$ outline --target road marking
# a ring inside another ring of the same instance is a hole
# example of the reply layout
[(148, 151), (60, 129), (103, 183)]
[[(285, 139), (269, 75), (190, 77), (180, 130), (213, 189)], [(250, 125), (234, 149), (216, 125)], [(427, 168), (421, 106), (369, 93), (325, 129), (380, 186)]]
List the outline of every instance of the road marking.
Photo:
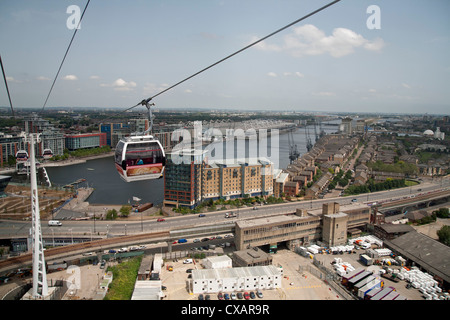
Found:
[(311, 285), (309, 286), (292, 286), (285, 289), (288, 290), (292, 290), (305, 289), (309, 289), (322, 287), (322, 285)]

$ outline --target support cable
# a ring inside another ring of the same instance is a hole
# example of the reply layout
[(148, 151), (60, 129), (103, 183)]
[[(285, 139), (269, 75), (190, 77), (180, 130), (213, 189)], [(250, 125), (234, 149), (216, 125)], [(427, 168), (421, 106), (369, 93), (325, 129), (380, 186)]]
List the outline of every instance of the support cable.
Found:
[(2, 60), (0, 54), (0, 63), (4, 80), (7, 93), (11, 109), (12, 113), (12, 117), (14, 118), (15, 116), (13, 106), (11, 100), (11, 98), (8, 86), (6, 77)]
[(259, 43), (288, 28), (310, 17), (331, 6), (342, 0), (335, 0), (312, 12), (298, 19), (260, 39), (231, 54), (224, 58), (197, 72), (184, 79), (165, 89), (156, 94), (149, 98), (140, 102), (134, 106), (127, 109), (122, 112), (125, 112), (134, 108), (140, 105), (144, 105), (150, 101), (154, 98), (168, 91), (177, 86), (194, 77), (215, 66), (236, 55)]
[(45, 101), (41, 110), (40, 113), (42, 113), (46, 105), (54, 86), (65, 60), (73, 41), (76, 34), (78, 30), (86, 10), (89, 4), (90, 0), (88, 0), (82, 14), (79, 22), (78, 23), (77, 27), (76, 27), (72, 37), (68, 46), (65, 53), (57, 72)]

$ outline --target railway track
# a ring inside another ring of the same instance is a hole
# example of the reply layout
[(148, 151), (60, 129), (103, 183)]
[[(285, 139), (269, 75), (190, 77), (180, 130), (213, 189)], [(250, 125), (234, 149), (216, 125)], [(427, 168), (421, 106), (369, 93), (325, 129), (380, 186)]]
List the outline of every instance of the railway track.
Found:
[[(117, 245), (125, 243), (131, 243), (154, 239), (169, 237), (169, 231), (159, 232), (142, 234), (125, 236), (90, 241), (76, 244), (46, 249), (44, 254), (46, 259), (63, 254), (70, 253), (76, 254), (95, 249)], [(32, 263), (32, 253), (27, 253), (20, 256), (10, 258), (0, 261), (0, 270), (8, 269), (9, 267), (23, 265), (28, 263)]]
[(446, 196), (450, 195), (450, 191), (448, 190), (444, 190), (442, 191), (430, 192), (428, 193), (419, 195), (414, 197), (406, 196), (405, 197), (401, 199), (395, 200), (388, 202), (380, 204), (380, 208), (389, 207), (407, 204), (416, 201), (425, 201), (430, 199), (430, 198), (447, 195)]

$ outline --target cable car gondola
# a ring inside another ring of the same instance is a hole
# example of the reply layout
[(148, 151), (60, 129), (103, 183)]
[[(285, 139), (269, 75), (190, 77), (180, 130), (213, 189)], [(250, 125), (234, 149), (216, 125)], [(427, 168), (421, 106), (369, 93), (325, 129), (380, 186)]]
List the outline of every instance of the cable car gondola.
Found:
[(121, 139), (116, 147), (115, 154), (115, 162), (116, 168), (121, 177), (127, 182), (131, 182), (135, 181), (161, 178), (164, 170), (165, 162), (165, 154), (161, 144), (158, 140), (154, 139), (152, 135), (146, 135), (144, 136), (133, 136)]
[(28, 160), (29, 156), (27, 151), (25, 150), (19, 150), (18, 152), (17, 150), (16, 157), (16, 161), (19, 162), (26, 162)]
[(44, 159), (49, 159), (53, 157), (53, 153), (51, 149), (45, 149), (44, 148), (43, 153), (42, 155)]
[(141, 103), (146, 106), (149, 111), (149, 115), (151, 124), (149, 129), (144, 132), (143, 134), (122, 138), (118, 143), (115, 150), (115, 166), (121, 178), (127, 182), (131, 182), (143, 180), (148, 180), (161, 178), (163, 175), (165, 164), (165, 153), (161, 143), (150, 134), (152, 128), (153, 120), (149, 103), (145, 100)]

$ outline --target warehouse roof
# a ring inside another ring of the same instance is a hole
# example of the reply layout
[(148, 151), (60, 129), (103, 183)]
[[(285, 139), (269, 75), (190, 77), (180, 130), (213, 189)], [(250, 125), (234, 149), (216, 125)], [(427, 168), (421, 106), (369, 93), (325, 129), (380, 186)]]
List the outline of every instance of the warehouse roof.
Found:
[(397, 252), (404, 257), (414, 261), (428, 271), (428, 272), (440, 277), (450, 284), (450, 252), (449, 247), (427, 236), (416, 231), (411, 231), (393, 240), (385, 240), (385, 245)]

